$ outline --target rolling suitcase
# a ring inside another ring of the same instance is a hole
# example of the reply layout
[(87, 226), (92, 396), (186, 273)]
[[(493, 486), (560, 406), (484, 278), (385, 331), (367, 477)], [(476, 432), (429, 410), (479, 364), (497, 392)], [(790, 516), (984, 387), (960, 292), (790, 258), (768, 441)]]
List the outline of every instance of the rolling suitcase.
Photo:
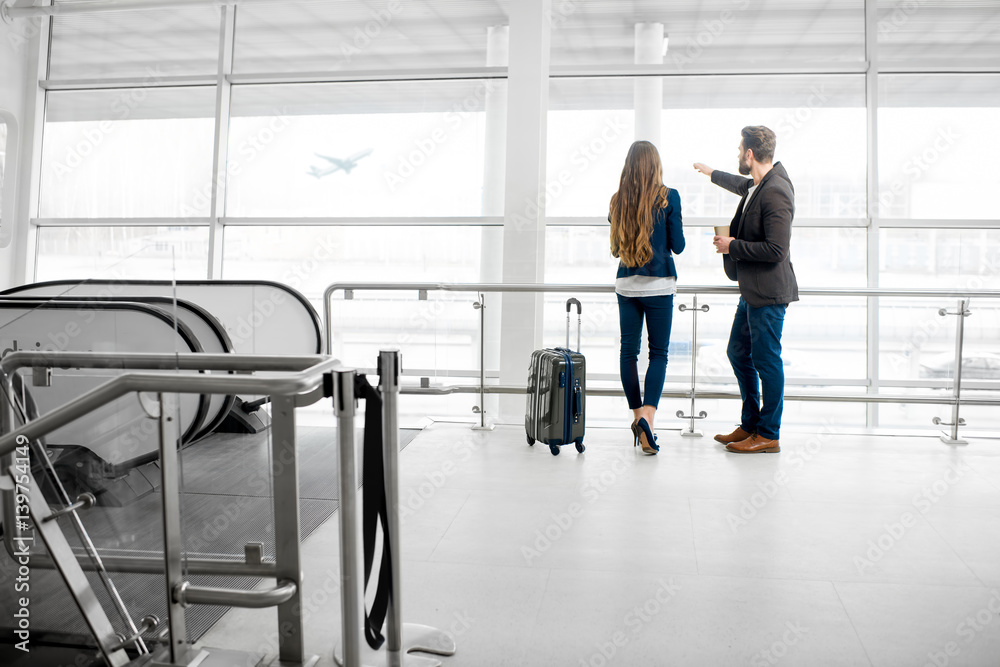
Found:
[[(528, 445), (533, 445), (537, 440), (548, 445), (553, 455), (559, 454), (560, 446), (574, 443), (578, 452), (584, 452), (586, 376), (586, 359), (580, 352), (580, 330), (582, 323), (582, 305), (577, 299), (571, 298), (566, 302), (567, 316), (567, 330), (566, 347), (549, 348), (533, 351), (529, 368), (525, 425)], [(574, 352), (569, 347), (570, 312), (575, 303), (578, 313), (578, 351)]]

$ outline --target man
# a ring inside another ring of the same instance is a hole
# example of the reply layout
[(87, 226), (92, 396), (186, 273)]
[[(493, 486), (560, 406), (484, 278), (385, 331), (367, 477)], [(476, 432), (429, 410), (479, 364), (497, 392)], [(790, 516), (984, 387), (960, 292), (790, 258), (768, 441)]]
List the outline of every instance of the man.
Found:
[(739, 148), (739, 173), (749, 179), (712, 169), (701, 163), (694, 163), (695, 169), (711, 178), (712, 182), (742, 197), (729, 229), (730, 236), (714, 236), (713, 241), (718, 253), (722, 253), (725, 272), (730, 279), (738, 281), (741, 296), (732, 328), (727, 351), (739, 386), (743, 402), (740, 425), (731, 433), (714, 437), (730, 451), (739, 453), (780, 452), (779, 435), (783, 403), (784, 379), (780, 340), (787, 304), (798, 299), (797, 283), (789, 255), (791, 227), (794, 214), (794, 189), (781, 162), (772, 164), (776, 141), (775, 133), (763, 126), (747, 126), (741, 132), (742, 138)]

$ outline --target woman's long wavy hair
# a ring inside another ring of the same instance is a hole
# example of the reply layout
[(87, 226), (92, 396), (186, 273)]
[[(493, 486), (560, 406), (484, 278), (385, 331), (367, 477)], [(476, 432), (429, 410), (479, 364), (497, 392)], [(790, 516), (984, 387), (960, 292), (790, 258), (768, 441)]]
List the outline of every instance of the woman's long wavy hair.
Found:
[(636, 267), (646, 265), (654, 256), (650, 241), (653, 228), (653, 209), (666, 207), (667, 189), (662, 182), (662, 164), (656, 147), (648, 141), (635, 141), (630, 148), (621, 175), (619, 189), (610, 200), (610, 215), (611, 227), (610, 240), (612, 256), (619, 258), (626, 267)]

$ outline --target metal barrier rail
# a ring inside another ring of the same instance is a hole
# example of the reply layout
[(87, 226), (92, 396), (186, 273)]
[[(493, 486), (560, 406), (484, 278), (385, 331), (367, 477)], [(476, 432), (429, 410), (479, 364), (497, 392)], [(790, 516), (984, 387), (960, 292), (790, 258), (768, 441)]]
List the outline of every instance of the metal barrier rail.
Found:
[[(964, 317), (969, 316), (968, 303), (971, 298), (1000, 299), (1000, 290), (910, 289), (876, 288), (807, 288), (799, 290), (800, 296), (887, 298), (960, 298), (958, 312), (950, 313), (943, 309), (938, 312), (942, 315), (960, 315), (956, 340), (955, 374), (952, 396), (942, 398), (872, 393), (860, 394), (785, 394), (785, 400), (828, 402), (937, 404), (952, 406), (951, 423), (935, 418), (934, 423), (951, 427), (950, 437), (941, 437), (947, 443), (962, 443), (957, 430), (964, 422), (959, 415), (961, 405), (998, 406), (1000, 399), (987, 398), (963, 399), (961, 395), (961, 374), (964, 333)], [(399, 283), (342, 282), (330, 284), (324, 292), (323, 307), (327, 352), (333, 350), (332, 299), (334, 292), (343, 291), (345, 300), (354, 299), (354, 291), (417, 291), (419, 300), (425, 300), (431, 291), (473, 293), (500, 292), (523, 293), (615, 293), (614, 285), (575, 284), (499, 283)], [(480, 355), (480, 381), (478, 386), (459, 385), (432, 387), (404, 386), (401, 391), (408, 394), (428, 394), (479, 393), (480, 428), (485, 426), (485, 395), (489, 393), (522, 394), (527, 387), (519, 385), (485, 385), (485, 363)], [(698, 391), (696, 370), (697, 354), (697, 320), (699, 307), (680, 308), (691, 311), (693, 316), (692, 359), (692, 376), (690, 389), (682, 392), (664, 391), (663, 397), (691, 399), (691, 415), (676, 415), (690, 421), (690, 427), (681, 435), (698, 435), (694, 428), (695, 420), (704, 416), (695, 412), (695, 399), (740, 399), (739, 393)], [(737, 286), (704, 286), (678, 285), (677, 294), (694, 296), (696, 305), (698, 295), (740, 295)], [(600, 396), (623, 396), (623, 390), (592, 388), (587, 393)], [(483, 315), (480, 307), (480, 350), (484, 349), (485, 329)]]
[[(305, 656), (302, 628), (298, 480), (294, 411), (297, 406), (314, 403), (324, 395), (323, 378), (330, 374), (353, 378), (355, 371), (343, 369), (337, 360), (324, 357), (288, 357), (243, 355), (109, 354), (42, 352), (17, 352), (0, 361), (0, 369), (6, 372), (19, 368), (50, 369), (54, 367), (139, 368), (236, 371), (249, 372), (262, 368), (273, 373), (264, 377), (150, 374), (132, 373), (118, 376), (74, 401), (14, 430), (11, 374), (4, 374), (3, 408), (4, 432), (0, 439), (0, 462), (6, 476), (15, 449), (128, 393), (149, 392), (157, 394), (156, 417), (160, 425), (164, 553), (160, 568), (167, 580), (170, 644), (160, 658), (175, 666), (201, 662), (205, 653), (196, 655), (187, 643), (183, 608), (192, 603), (253, 607), (278, 606), (279, 656), (282, 665), (313, 665), (315, 658)], [(278, 585), (263, 591), (244, 591), (192, 586), (183, 577), (197, 568), (182, 568), (177, 453), (176, 393), (235, 393), (241, 392), (273, 396), (273, 498), (275, 518), (275, 563), (267, 568), (247, 550), (248, 565), (205, 558), (200, 563), (215, 574), (272, 576)], [(133, 635), (125, 640), (115, 637), (110, 623), (89, 585), (78, 560), (57, 525), (49, 520), (53, 515), (36, 484), (31, 484), (30, 510), (36, 527), (91, 630), (108, 665), (120, 666), (128, 662), (123, 647), (133, 640), (139, 645), (141, 632), (128, 619)], [(5, 538), (25, 544), (12, 515), (15, 485), (3, 484)], [(338, 414), (342, 448), (353, 457), (354, 440), (353, 413), (347, 417)], [(342, 533), (345, 553), (357, 548), (357, 532)], [(356, 490), (356, 472), (342, 468), (341, 479)], [(105, 567), (89, 539), (86, 556), (96, 560), (98, 569)], [(358, 575), (342, 569), (342, 582)], [(152, 559), (137, 558), (144, 572)], [(68, 512), (79, 523), (75, 509)], [(18, 549), (18, 557), (27, 555), (24, 549)], [(281, 370), (294, 372), (289, 375), (276, 374)], [(129, 563), (117, 562), (124, 571)], [(40, 558), (28, 550), (27, 557)]]

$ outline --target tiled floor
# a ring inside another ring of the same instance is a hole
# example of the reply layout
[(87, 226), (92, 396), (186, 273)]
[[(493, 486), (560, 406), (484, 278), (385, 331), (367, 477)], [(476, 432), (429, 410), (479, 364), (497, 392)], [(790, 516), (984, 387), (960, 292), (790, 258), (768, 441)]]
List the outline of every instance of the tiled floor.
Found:
[[(683, 439), (674, 431), (660, 432), (661, 454), (648, 458), (632, 448), (628, 429), (589, 429), (585, 455), (567, 447), (556, 457), (545, 447), (527, 447), (522, 429), (510, 425), (485, 434), (462, 425), (437, 423), (425, 429), (400, 455), (405, 619), (454, 631), (459, 651), (442, 665), (573, 667), (686, 665), (872, 665), (878, 667), (1000, 665), (1000, 440), (979, 439), (964, 447), (948, 447), (935, 438), (783, 433), (781, 454), (734, 455), (709, 438)], [(337, 521), (328, 521), (304, 545), (307, 648), (329, 666), (340, 629)], [(231, 611), (201, 642), (208, 646), (273, 650), (276, 625), (273, 611)]]

